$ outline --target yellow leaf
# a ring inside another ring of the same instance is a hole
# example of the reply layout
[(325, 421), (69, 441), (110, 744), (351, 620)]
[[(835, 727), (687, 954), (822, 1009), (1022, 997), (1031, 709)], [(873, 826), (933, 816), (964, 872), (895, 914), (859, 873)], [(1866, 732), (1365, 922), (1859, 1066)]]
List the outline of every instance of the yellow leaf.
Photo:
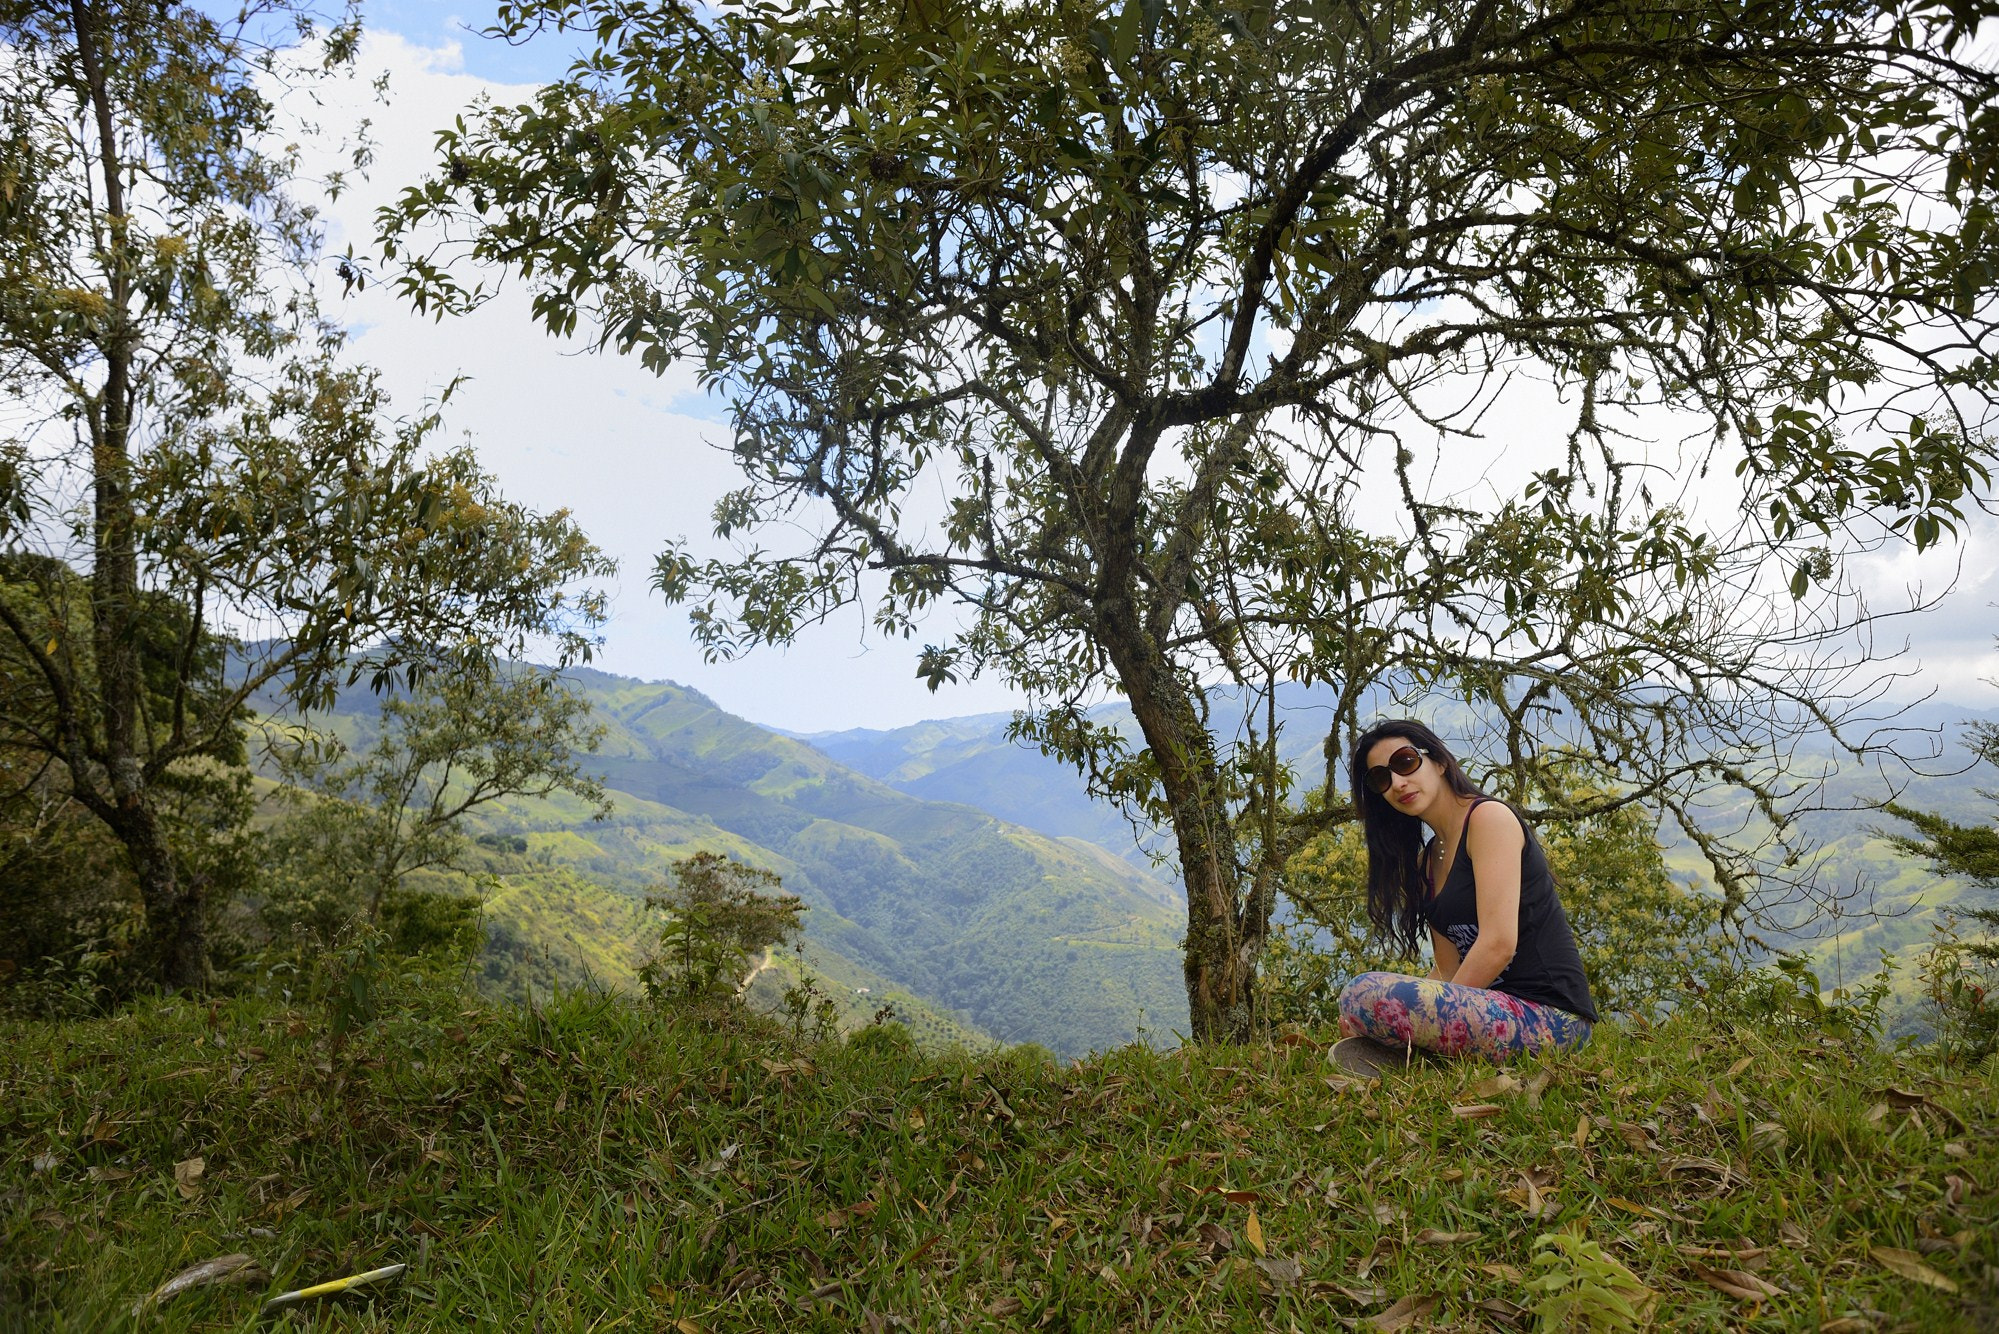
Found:
[(1481, 1104), (1453, 1105), (1450, 1109), (1453, 1116), (1462, 1119), (1479, 1119), (1500, 1114), (1504, 1109), (1500, 1104)]
[(1259, 1256), (1268, 1255), (1258, 1215), (1252, 1206), (1245, 1229), (1246, 1239)]
[(1753, 1057), (1745, 1056), (1736, 1061), (1726, 1072), (1726, 1078), (1733, 1078), (1739, 1075), (1753, 1063)]
[(1592, 1124), (1587, 1114), (1580, 1116), (1574, 1135), (1574, 1142), (1578, 1150), (1584, 1149), (1590, 1136)]
[(1956, 1283), (1928, 1265), (1914, 1252), (1896, 1248), (1876, 1246), (1870, 1248), (1871, 1255), (1886, 1268), (1904, 1277), (1953, 1294), (1959, 1290)]

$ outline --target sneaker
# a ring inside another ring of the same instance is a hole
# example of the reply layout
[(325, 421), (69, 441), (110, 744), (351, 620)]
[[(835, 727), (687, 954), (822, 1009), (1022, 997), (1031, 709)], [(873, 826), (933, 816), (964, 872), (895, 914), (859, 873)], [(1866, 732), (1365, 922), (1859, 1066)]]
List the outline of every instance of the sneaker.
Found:
[(1344, 1070), (1363, 1077), (1377, 1078), (1387, 1072), (1403, 1070), (1424, 1054), (1400, 1045), (1392, 1045), (1365, 1037), (1351, 1037), (1338, 1042), (1329, 1050), (1329, 1059)]

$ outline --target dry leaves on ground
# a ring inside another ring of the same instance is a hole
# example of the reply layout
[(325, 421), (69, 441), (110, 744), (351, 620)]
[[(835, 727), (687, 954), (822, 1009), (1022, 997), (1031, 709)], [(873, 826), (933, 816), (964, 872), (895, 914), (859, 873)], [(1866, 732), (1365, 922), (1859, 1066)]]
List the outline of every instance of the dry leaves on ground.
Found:
[(1386, 1310), (1366, 1319), (1362, 1323), (1363, 1327), (1384, 1331), (1393, 1331), (1407, 1328), (1434, 1311), (1440, 1302), (1436, 1295), (1412, 1295), (1403, 1297)]
[(1729, 1268), (1713, 1268), (1697, 1263), (1692, 1266), (1695, 1274), (1713, 1288), (1739, 1300), (1760, 1302), (1781, 1294), (1782, 1289), (1748, 1271)]
[(1959, 1290), (1956, 1283), (1924, 1262), (1917, 1253), (1899, 1248), (1875, 1246), (1870, 1248), (1870, 1253), (1878, 1263), (1901, 1276), (1954, 1295)]

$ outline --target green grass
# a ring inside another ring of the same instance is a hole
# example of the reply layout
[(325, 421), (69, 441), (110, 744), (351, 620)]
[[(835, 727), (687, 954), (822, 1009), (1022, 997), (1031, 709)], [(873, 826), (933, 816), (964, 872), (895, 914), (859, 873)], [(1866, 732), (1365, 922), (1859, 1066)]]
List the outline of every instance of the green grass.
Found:
[[(1584, 1052), (1514, 1068), (1525, 1089), (1479, 1088), (1489, 1068), (1429, 1067), (1373, 1085), (1334, 1077), (1313, 1035), (1240, 1049), (1122, 1050), (1064, 1067), (1025, 1052), (927, 1058), (880, 1034), (800, 1052), (753, 1023), (674, 1022), (613, 999), (571, 995), (535, 1012), (417, 991), (400, 1011), (336, 1049), (318, 1015), (255, 1000), (150, 1003), (108, 1020), (57, 1025), (0, 1020), (0, 1327), (57, 1330), (250, 1330), (265, 1295), (399, 1261), (406, 1279), (372, 1297), (334, 1298), (292, 1319), (310, 1329), (734, 1330), (969, 1329), (1323, 1329), (1434, 1296), (1429, 1326), (1496, 1330), (1540, 1298), (1533, 1276), (1619, 1263), (1656, 1295), (1656, 1325), (1701, 1330), (1990, 1329), (1999, 1318), (1999, 1108), (1989, 1077), (1935, 1071), (1921, 1057), (1675, 1023), (1636, 1033), (1606, 1026)], [(192, 1291), (135, 1321), (132, 1302), (187, 1265), (237, 1250), (254, 1256), (269, 1279)], [(1752, 1302), (1720, 1292), (1699, 1270), (1749, 1270), (1776, 1293)], [(1915, 1252), (1956, 1294), (1894, 1272), (1875, 1248)], [(1536, 1266), (1536, 1239), (1559, 1231), (1592, 1243), (1576, 1256)], [(205, 1171), (178, 1188), (173, 1168), (199, 1156)]]

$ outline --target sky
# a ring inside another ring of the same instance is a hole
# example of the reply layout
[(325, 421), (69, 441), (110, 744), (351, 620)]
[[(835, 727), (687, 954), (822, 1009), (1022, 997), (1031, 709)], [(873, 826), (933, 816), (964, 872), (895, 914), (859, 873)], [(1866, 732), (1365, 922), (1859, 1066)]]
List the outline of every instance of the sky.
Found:
[[(1013, 709), (1020, 701), (996, 679), (963, 682), (932, 693), (913, 674), (921, 643), (945, 638), (948, 620), (911, 640), (884, 641), (853, 608), (783, 649), (758, 649), (732, 662), (707, 663), (687, 634), (685, 618), (646, 587), (652, 561), (668, 538), (708, 534), (712, 502), (739, 480), (727, 455), (724, 409), (680, 369), (657, 377), (631, 360), (552, 338), (531, 320), (517, 286), (474, 314), (440, 323), (412, 314), (380, 283), (353, 297), (331, 297), (329, 312), (349, 324), (355, 356), (380, 368), (400, 410), (411, 412), (461, 376), (445, 420), (469, 440), (510, 497), (542, 509), (569, 508), (594, 540), (622, 563), (598, 667), (621, 674), (686, 684), (752, 721), (797, 732), (896, 727), (926, 719)], [(518, 47), (478, 37), (491, 1), (373, 0), (366, 7), (369, 34), (354, 83), (321, 116), (330, 131), (341, 115), (370, 117), (378, 151), (367, 179), (326, 204), (328, 255), (373, 249), (373, 210), (430, 167), (434, 132), (480, 95), (520, 101), (533, 82), (557, 75), (577, 47), (558, 35)], [(1999, 630), (1999, 521), (1980, 515), (1961, 546), (1919, 557), (1903, 550), (1860, 560), (1853, 568), (1880, 608), (1956, 584), (1941, 608), (1888, 626), (1876, 651), (1906, 645), (1917, 674), (1899, 688), (1985, 709), (1999, 699), (1993, 637)], [(1546, 438), (1545, 405), (1522, 401), (1491, 417), (1487, 444), (1494, 467), (1525, 438)], [(387, 103), (376, 102), (365, 85), (385, 70)]]

